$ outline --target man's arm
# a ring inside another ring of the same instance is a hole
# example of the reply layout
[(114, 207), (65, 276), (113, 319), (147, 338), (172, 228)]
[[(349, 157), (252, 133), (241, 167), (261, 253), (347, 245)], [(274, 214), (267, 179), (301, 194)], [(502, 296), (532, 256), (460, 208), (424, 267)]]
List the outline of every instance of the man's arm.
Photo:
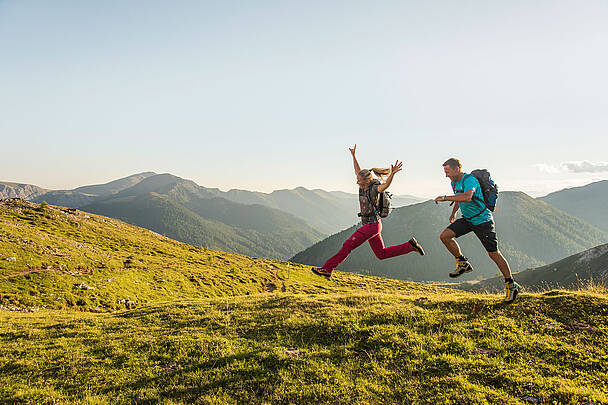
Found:
[(462, 194), (447, 196), (443, 196), (445, 197), (444, 201), (453, 201), (457, 203), (462, 202), (468, 202), (472, 201), (474, 193), (474, 190), (467, 190)]
[(450, 223), (452, 223), (455, 221), (456, 213), (457, 213), (459, 209), (459, 205), (457, 202), (453, 204), (453, 207), (451, 215), (449, 219)]
[(452, 201), (457, 203), (462, 202), (470, 202), (472, 199), (474, 194), (474, 190), (468, 190), (463, 193), (465, 194), (439, 196), (434, 199), (435, 203), (446, 201)]
[(354, 148), (349, 148), (350, 151), (353, 159), (354, 168), (356, 176), (358, 175), (361, 170), (361, 169), (355, 155), (356, 151), (356, 145), (355, 143)]

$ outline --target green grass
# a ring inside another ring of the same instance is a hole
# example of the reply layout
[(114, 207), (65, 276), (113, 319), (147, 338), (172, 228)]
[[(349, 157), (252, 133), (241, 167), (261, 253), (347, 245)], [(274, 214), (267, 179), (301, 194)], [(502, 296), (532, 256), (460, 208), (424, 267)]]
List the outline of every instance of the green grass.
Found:
[(150, 231), (100, 216), (79, 212), (75, 215), (58, 207), (48, 206), (42, 210), (37, 204), (19, 202), (11, 203), (0, 203), (0, 304), (12, 308), (71, 308), (102, 312), (135, 307), (163, 301), (255, 294), (274, 290), (295, 293), (333, 292), (367, 289), (393, 290), (416, 288), (414, 284), (379, 278), (369, 278), (343, 273), (332, 283), (313, 275), (307, 266), (228, 253), (189, 245), (166, 238)]
[[(366, 404), (420, 403), (437, 404), (522, 404), (532, 400), (550, 404), (608, 403), (608, 294), (603, 288), (521, 295), (513, 305), (502, 305), (500, 296), (476, 294), (429, 285), (337, 272), (331, 281), (316, 277), (304, 266), (225, 253), (186, 245), (120, 222), (97, 216), (72, 215), (52, 206), (40, 210), (38, 205), (22, 203), (0, 204), (0, 342), (0, 403), (59, 403), (114, 404), (126, 403), (275, 404), (307, 403)], [(82, 283), (95, 289), (79, 289)]]
[(589, 402), (608, 403), (608, 339), (608, 297), (589, 293), (561, 292), (524, 296), (511, 306), (496, 304), (498, 297), (458, 293), (449, 294), (414, 291), (410, 293), (386, 294), (369, 292), (302, 295), (284, 293), (164, 303), (129, 311), (102, 314), (55, 310), (32, 313), (0, 312), (0, 397), (11, 403), (159, 403), (338, 403), (355, 404), (398, 403), (510, 404), (525, 403), (524, 397), (535, 398), (542, 403), (576, 404)]

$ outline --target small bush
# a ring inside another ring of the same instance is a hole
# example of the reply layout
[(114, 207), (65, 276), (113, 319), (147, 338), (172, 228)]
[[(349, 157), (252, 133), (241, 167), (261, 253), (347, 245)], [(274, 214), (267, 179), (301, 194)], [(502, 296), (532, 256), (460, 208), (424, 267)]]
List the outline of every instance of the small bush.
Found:
[(42, 201), (38, 209), (40, 212), (44, 212), (48, 210), (49, 206), (49, 205), (46, 201)]

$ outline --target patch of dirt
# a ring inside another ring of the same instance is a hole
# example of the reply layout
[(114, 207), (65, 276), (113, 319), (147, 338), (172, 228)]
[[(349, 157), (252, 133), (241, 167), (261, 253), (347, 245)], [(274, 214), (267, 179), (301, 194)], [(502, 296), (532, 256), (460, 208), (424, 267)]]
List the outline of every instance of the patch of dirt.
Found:
[(5, 279), (7, 279), (22, 276), (33, 273), (41, 272), (46, 271), (57, 271), (57, 270), (50, 266), (48, 266), (44, 268), (34, 268), (26, 269), (10, 274), (0, 276), (0, 278)]
[(582, 331), (595, 332), (599, 330), (598, 328), (584, 323), (574, 322), (573, 323), (567, 324), (563, 326), (564, 328), (565, 329), (578, 332), (578, 331)]
[(167, 364), (157, 365), (154, 366), (155, 369), (160, 369), (167, 373), (173, 372), (178, 370), (182, 368), (180, 364), (176, 362), (172, 362)]
[(294, 348), (287, 348), (289, 349), (284, 349), (284, 352), (289, 355), (292, 356), (297, 357), (301, 357), (305, 355), (304, 351)]
[(275, 265), (270, 263), (264, 263), (267, 268), (271, 270), (271, 272), (274, 282), (270, 282), (266, 283), (264, 288), (264, 292), (274, 292), (279, 288), (276, 286), (280, 284), (280, 288), (281, 292), (285, 292), (287, 289), (284, 281), (290, 277), (285, 278), (280, 276), (281, 269)]
[(478, 347), (473, 350), (474, 354), (483, 355), (492, 355), (497, 353), (498, 351), (494, 349), (491, 349)]
[(270, 282), (266, 284), (265, 283), (264, 290), (266, 292), (274, 292), (277, 288), (277, 287), (274, 283)]

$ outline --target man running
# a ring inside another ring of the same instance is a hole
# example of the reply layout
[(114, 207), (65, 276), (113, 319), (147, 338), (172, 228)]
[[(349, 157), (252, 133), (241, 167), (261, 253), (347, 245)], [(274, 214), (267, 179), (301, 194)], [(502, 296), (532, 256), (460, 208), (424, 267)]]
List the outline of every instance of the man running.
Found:
[[(489, 257), (495, 262), (505, 279), (505, 285), (506, 293), (505, 302), (509, 303), (515, 300), (521, 287), (514, 282), (508, 262), (498, 249), (498, 244), (493, 217), (491, 212), (485, 205), (481, 188), (478, 180), (473, 176), (462, 171), (462, 165), (458, 159), (450, 158), (443, 165), (445, 176), (451, 179), (451, 183), (454, 194), (435, 197), (435, 202), (450, 201), (454, 203), (451, 215), (449, 219), (451, 224), (441, 233), (440, 238), (448, 250), (456, 259), (457, 268), (448, 275), (455, 278), (473, 270), (473, 267), (462, 253), (460, 247), (455, 239), (470, 232), (474, 232), (488, 253)], [(455, 221), (456, 214), (460, 208), (462, 217)]]

